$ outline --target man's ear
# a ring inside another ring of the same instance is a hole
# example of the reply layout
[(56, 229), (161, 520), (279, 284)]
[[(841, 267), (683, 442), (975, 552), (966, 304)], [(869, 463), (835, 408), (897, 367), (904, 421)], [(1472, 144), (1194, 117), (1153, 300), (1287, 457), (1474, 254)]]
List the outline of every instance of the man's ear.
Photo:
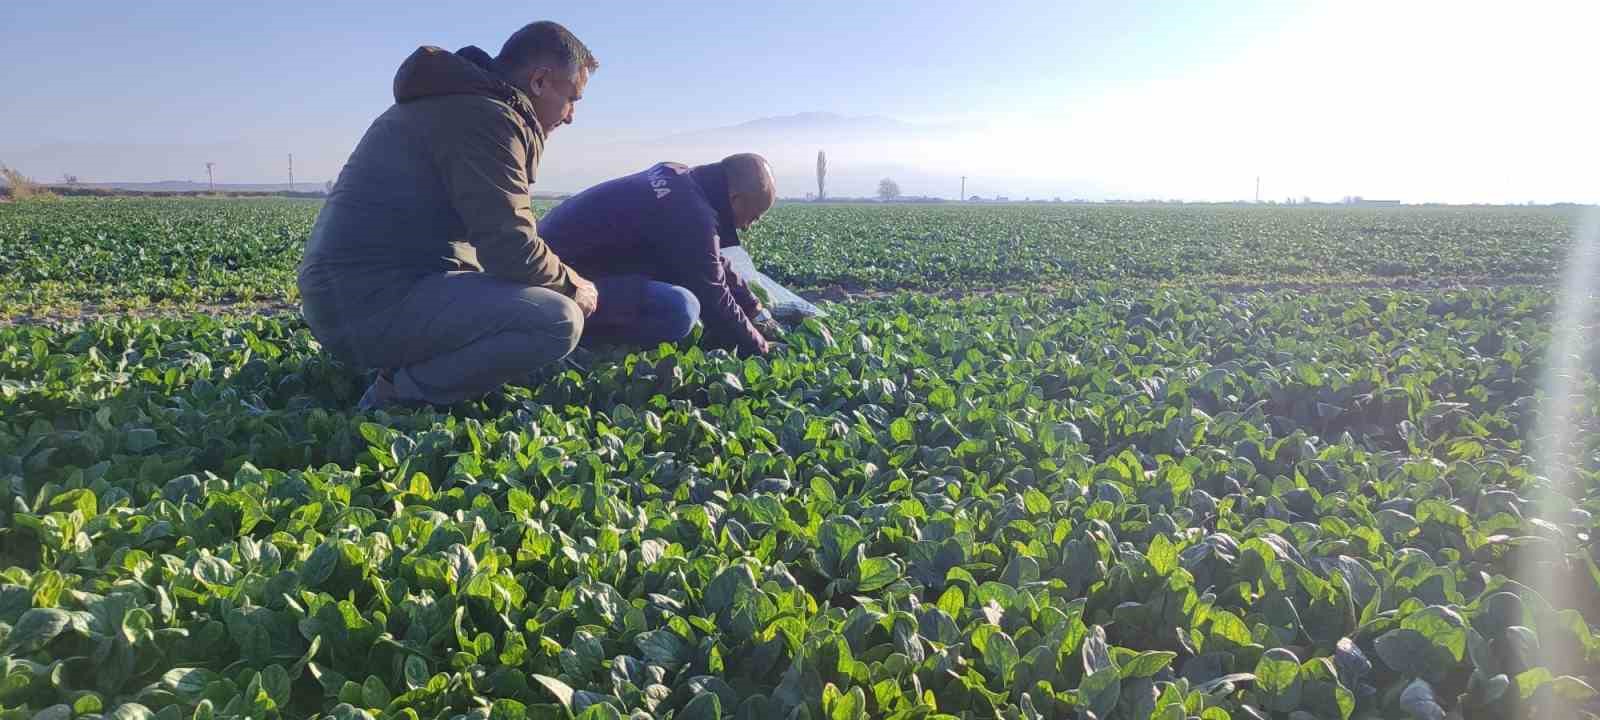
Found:
[(532, 97), (538, 97), (541, 95), (548, 78), (549, 69), (545, 67), (537, 67), (531, 72), (528, 91)]

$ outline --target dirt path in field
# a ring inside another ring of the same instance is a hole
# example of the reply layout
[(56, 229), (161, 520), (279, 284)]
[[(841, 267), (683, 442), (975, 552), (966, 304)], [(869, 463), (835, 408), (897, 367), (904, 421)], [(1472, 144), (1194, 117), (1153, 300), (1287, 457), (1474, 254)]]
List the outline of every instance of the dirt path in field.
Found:
[[(1284, 280), (1262, 281), (1227, 279), (1174, 283), (1147, 281), (1116, 281), (1114, 285), (1155, 290), (1160, 289), (1212, 290), (1231, 293), (1295, 291), (1306, 292), (1358, 289), (1428, 291), (1549, 285), (1554, 279), (1545, 276), (1514, 275), (1493, 277), (1412, 278), (1359, 278), (1310, 281)], [(113, 304), (88, 304), (4, 313), (0, 310), (0, 325), (56, 325), (124, 318), (139, 319), (185, 317), (199, 314), (212, 316), (273, 315), (299, 312), (299, 302), (268, 300), (207, 303), (189, 305), (126, 307)], [(1089, 282), (1054, 281), (1013, 286), (971, 287), (940, 290), (921, 288), (889, 290), (837, 284), (797, 288), (798, 293), (815, 302), (851, 303), (877, 300), (908, 293), (927, 295), (948, 300), (1018, 293), (1053, 293), (1093, 284)]]
[[(1546, 276), (1509, 275), (1492, 277), (1386, 278), (1374, 277), (1307, 281), (1289, 280), (1214, 279), (1182, 283), (1130, 280), (1111, 281), (1114, 286), (1156, 290), (1161, 289), (1209, 290), (1235, 293), (1292, 291), (1305, 292), (1363, 289), (1418, 291), (1443, 291), (1467, 289), (1551, 285), (1555, 279)], [(1096, 281), (1053, 281), (1012, 286), (954, 288), (942, 290), (926, 289), (886, 290), (836, 284), (798, 289), (799, 293), (813, 301), (850, 302), (880, 299), (906, 293), (917, 293), (952, 300), (970, 297), (984, 297), (1001, 294), (1058, 292), (1093, 285)]]
[(248, 301), (205, 303), (177, 306), (156, 306), (126, 307), (107, 304), (86, 304), (78, 306), (51, 307), (47, 309), (0, 314), (0, 326), (13, 325), (57, 325), (115, 319), (179, 318), (197, 315), (220, 316), (239, 316), (274, 315), (299, 311), (299, 303), (278, 300), (268, 301)]
[(1304, 291), (1358, 289), (1382, 289), (1418, 291), (1516, 287), (1551, 285), (1555, 279), (1548, 276), (1522, 275), (1506, 276), (1442, 278), (1378, 278), (1343, 280), (1324, 282), (1302, 282), (1286, 280), (1281, 281), (1251, 282), (1220, 281), (1204, 287), (1236, 292), (1293, 290)]

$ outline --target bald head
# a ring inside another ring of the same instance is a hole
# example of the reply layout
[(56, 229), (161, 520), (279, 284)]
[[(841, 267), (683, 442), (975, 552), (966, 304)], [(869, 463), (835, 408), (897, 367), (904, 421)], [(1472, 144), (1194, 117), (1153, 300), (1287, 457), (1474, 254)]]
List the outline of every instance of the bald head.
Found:
[(742, 153), (728, 156), (720, 162), (727, 180), (730, 203), (734, 212), (736, 226), (741, 230), (746, 230), (758, 220), (775, 202), (777, 194), (776, 187), (769, 163), (762, 156), (752, 153)]
[(752, 153), (741, 153), (726, 157), (721, 162), (731, 191), (756, 193), (765, 192), (775, 196), (776, 191), (769, 164), (762, 156)]

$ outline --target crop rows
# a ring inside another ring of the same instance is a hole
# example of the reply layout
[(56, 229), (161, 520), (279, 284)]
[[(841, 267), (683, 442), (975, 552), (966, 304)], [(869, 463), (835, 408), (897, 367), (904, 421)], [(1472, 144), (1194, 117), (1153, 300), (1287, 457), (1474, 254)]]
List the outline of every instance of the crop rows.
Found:
[(50, 202), (0, 204), (0, 309), (7, 304), (28, 312), (66, 303), (223, 302), (288, 298), (293, 294), (294, 274), (320, 202), (284, 199), (223, 200), (68, 199)]
[[(351, 414), (364, 378), (323, 357), (297, 318), (122, 320), (64, 329), (17, 326), (0, 335), (0, 717), (342, 717), (1131, 718), (1592, 717), (1600, 662), (1595, 435), (1568, 449), (1578, 482), (1557, 487), (1530, 458), (1551, 298), (1532, 288), (1435, 293), (1332, 291), (1307, 295), (1095, 288), (954, 302), (907, 296), (847, 306), (791, 332), (784, 353), (743, 360), (689, 344), (590, 358), (590, 368), (436, 413)], [(1591, 371), (1579, 378), (1579, 421), (1592, 428), (1600, 393)], [(773, 219), (783, 228), (813, 217), (809, 208)]]
[(1563, 261), (1577, 219), (1575, 211), (1548, 209), (1401, 209), (1167, 206), (1032, 205), (1009, 206), (788, 206), (760, 227), (751, 240), (751, 251), (774, 278), (807, 286), (832, 285), (886, 289), (909, 287), (931, 290), (1028, 286), (1055, 280), (1132, 280), (1178, 283), (1221, 280), (1264, 281), (1373, 278), (1504, 277), (1551, 272)]
[[(1004, 206), (872, 206), (784, 204), (748, 234), (748, 244), (763, 270), (781, 282), (805, 288), (968, 290), (1102, 279), (1169, 283), (1396, 278), (1494, 278), (1547, 274), (1559, 267), (1575, 225), (1575, 211), (1562, 209), (1376, 209), (1034, 205)], [(0, 313), (27, 312), (80, 304), (208, 303), (294, 299), (293, 272), (320, 203), (306, 200), (74, 199), (56, 202), (0, 204)]]

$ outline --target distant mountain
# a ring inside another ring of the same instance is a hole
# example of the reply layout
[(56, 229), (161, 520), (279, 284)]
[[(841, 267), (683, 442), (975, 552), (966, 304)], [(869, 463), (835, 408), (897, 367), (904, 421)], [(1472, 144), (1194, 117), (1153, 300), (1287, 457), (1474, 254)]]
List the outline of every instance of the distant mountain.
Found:
[(826, 112), (804, 112), (795, 114), (760, 118), (733, 125), (679, 133), (659, 139), (661, 143), (744, 142), (770, 140), (774, 139), (845, 142), (895, 135), (910, 136), (936, 129), (912, 124), (884, 116), (848, 116)]
[[(984, 146), (980, 128), (910, 121), (882, 115), (853, 115), (816, 111), (762, 117), (645, 140), (622, 138), (617, 131), (580, 125), (556, 137), (541, 160), (535, 195), (572, 193), (616, 177), (640, 171), (657, 162), (710, 163), (732, 153), (757, 152), (770, 160), (782, 197), (802, 197), (817, 190), (816, 165), (818, 150), (827, 152), (827, 191), (829, 197), (871, 197), (883, 177), (896, 180), (905, 194), (955, 198), (966, 175), (968, 195), (1027, 197), (1103, 197), (1110, 192), (1071, 177), (1019, 177), (1007, 160), (970, 149)], [(278, 179), (287, 169), (279, 149), (240, 142), (189, 145), (65, 144), (6, 150), (0, 138), (0, 159), (43, 181), (54, 182), (66, 171), (97, 180), (124, 177), (142, 181), (86, 183), (86, 187), (182, 192), (206, 191), (205, 163), (217, 162), (218, 192), (287, 190), (286, 182), (222, 182)], [(333, 145), (296, 151), (296, 171), (318, 180), (296, 183), (295, 190), (321, 191), (324, 179), (336, 175), (350, 149)], [(148, 178), (190, 178), (143, 183)]]
[(892, 118), (880, 116), (847, 116), (825, 112), (807, 112), (790, 115), (760, 118), (735, 125), (728, 129), (757, 131), (768, 130), (797, 130), (840, 129), (858, 131), (863, 130), (916, 131), (918, 127)]
[[(213, 187), (204, 182), (173, 180), (150, 182), (80, 182), (70, 187), (105, 190), (140, 192), (165, 192), (186, 193), (214, 191), (218, 193), (247, 192), (322, 192), (326, 189), (325, 182), (296, 182), (292, 188), (286, 183), (216, 183)], [(531, 194), (536, 197), (561, 197), (568, 193), (537, 191)], [(56, 182), (48, 185), (62, 185)]]
[[(214, 188), (209, 183), (183, 180), (166, 180), (151, 182), (87, 182), (77, 183), (75, 187), (99, 189), (150, 192), (204, 192)], [(286, 183), (215, 183), (214, 190), (218, 192), (281, 192), (290, 191), (291, 187)], [(302, 192), (312, 192), (324, 190), (323, 182), (296, 182), (291, 190)]]

